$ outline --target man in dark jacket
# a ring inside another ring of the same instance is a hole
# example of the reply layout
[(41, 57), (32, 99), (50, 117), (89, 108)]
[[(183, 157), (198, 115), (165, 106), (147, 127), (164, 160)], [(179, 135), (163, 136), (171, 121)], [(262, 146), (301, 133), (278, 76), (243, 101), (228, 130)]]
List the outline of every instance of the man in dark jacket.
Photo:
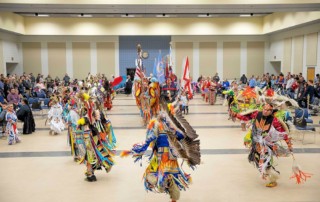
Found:
[(23, 121), (23, 134), (30, 134), (35, 131), (35, 122), (33, 116), (32, 111), (29, 106), (27, 99), (23, 99), (22, 101), (22, 105), (21, 105), (19, 110), (17, 112), (17, 118), (22, 121)]
[(247, 76), (246, 78), (245, 74), (243, 74), (240, 79), (240, 80), (243, 84), (247, 84)]

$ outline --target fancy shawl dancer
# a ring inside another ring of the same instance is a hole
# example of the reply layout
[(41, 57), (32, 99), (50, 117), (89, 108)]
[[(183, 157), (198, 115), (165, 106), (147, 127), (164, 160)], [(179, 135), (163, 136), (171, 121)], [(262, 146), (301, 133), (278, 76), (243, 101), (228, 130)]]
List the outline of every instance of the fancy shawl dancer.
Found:
[(48, 118), (50, 125), (50, 132), (48, 133), (52, 134), (53, 133), (55, 135), (59, 134), (63, 131), (65, 126), (64, 125), (62, 117), (63, 110), (61, 105), (59, 104), (58, 99), (54, 97), (51, 102), (51, 107), (48, 113)]
[(71, 153), (74, 158), (75, 162), (79, 160), (79, 151), (77, 146), (76, 143), (75, 133), (77, 129), (77, 123), (80, 118), (77, 107), (76, 100), (72, 98), (72, 99), (69, 100), (68, 107), (68, 114), (66, 120), (67, 120), (68, 130), (68, 140), (69, 144), (71, 147)]
[(76, 143), (79, 151), (79, 155), (80, 159), (79, 163), (84, 163), (87, 169), (86, 172), (86, 180), (90, 182), (97, 180), (95, 174), (94, 176), (94, 171), (103, 167), (108, 173), (114, 164), (113, 156), (115, 155), (116, 140), (110, 120), (107, 119), (105, 114), (101, 111), (95, 109), (94, 102), (90, 98), (88, 94), (84, 93), (79, 93), (80, 103), (79, 105), (80, 109), (80, 113), (81, 117), (78, 121), (78, 129), (76, 132)]
[(135, 158), (135, 162), (141, 160), (149, 145), (152, 149), (152, 153), (149, 159), (149, 164), (144, 174), (144, 181), (145, 189), (148, 191), (164, 193), (168, 193), (172, 201), (173, 202), (177, 201), (180, 197), (180, 190), (186, 190), (191, 182), (191, 176), (183, 171), (178, 164), (178, 157), (183, 158), (188, 164), (192, 168), (200, 164), (200, 141), (195, 131), (183, 117), (181, 111), (173, 112), (180, 107), (175, 103), (178, 107), (174, 108), (173, 102), (167, 105), (163, 98), (162, 103), (163, 110), (158, 116), (150, 121), (147, 127), (146, 139), (144, 144), (135, 144), (130, 151), (124, 151), (119, 155), (122, 157), (131, 155)]

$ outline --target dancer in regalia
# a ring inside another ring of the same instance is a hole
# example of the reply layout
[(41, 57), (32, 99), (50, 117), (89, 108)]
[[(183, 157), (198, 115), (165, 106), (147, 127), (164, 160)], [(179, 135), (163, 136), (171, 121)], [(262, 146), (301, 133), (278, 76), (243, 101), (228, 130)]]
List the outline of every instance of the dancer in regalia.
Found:
[(79, 151), (80, 163), (85, 163), (86, 167), (86, 180), (90, 182), (97, 180), (95, 174), (94, 176), (94, 171), (103, 168), (108, 172), (109, 172), (114, 164), (113, 156), (115, 155), (116, 140), (111, 123), (103, 112), (95, 109), (94, 103), (87, 94), (83, 93), (79, 93), (79, 97), (81, 101), (81, 104), (79, 104), (81, 117), (78, 121), (78, 129), (76, 132), (76, 141), (77, 147)]
[(131, 155), (135, 158), (135, 162), (141, 160), (148, 147), (152, 147), (152, 153), (149, 159), (150, 161), (143, 176), (145, 188), (148, 191), (164, 193), (168, 193), (172, 201), (173, 202), (177, 201), (180, 197), (180, 190), (186, 190), (191, 182), (191, 176), (183, 171), (178, 162), (178, 156), (186, 160), (189, 166), (193, 168), (195, 166), (200, 164), (200, 142), (197, 138), (198, 136), (194, 130), (182, 116), (180, 111), (174, 114), (173, 104), (169, 103), (167, 107), (163, 99), (162, 104), (164, 110), (169, 108), (171, 112), (167, 111), (161, 111), (159, 115), (150, 121), (147, 127), (146, 139), (144, 144), (135, 144), (130, 151), (123, 151), (121, 154), (122, 157)]

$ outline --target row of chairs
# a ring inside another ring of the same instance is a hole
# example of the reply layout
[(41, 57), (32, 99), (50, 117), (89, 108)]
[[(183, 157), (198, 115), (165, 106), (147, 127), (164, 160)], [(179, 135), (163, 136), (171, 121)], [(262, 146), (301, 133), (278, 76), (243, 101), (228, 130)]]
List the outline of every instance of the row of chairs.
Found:
[(50, 98), (34, 98), (30, 97), (28, 100), (30, 108), (31, 108), (33, 112), (41, 112), (41, 115), (43, 115), (43, 110), (45, 109), (49, 109), (49, 106)]
[[(295, 109), (294, 126), (295, 124), (297, 139), (298, 140), (302, 142), (302, 144), (312, 144), (316, 142), (316, 128), (313, 126), (308, 126), (308, 124), (313, 124), (313, 120), (311, 118), (310, 120), (310, 115), (308, 109), (306, 108), (302, 108), (304, 109)], [(305, 137), (309, 136), (313, 137), (312, 140), (313, 141), (307, 142), (306, 140), (307, 138)]]

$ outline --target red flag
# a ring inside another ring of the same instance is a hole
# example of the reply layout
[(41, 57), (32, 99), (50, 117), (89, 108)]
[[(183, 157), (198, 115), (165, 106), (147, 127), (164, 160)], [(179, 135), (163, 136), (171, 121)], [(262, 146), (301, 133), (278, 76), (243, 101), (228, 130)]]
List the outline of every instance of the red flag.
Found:
[(191, 85), (190, 74), (189, 61), (187, 56), (185, 64), (183, 71), (183, 74), (181, 82), (181, 85), (185, 91), (188, 91), (188, 96), (190, 100), (193, 96), (192, 88)]

